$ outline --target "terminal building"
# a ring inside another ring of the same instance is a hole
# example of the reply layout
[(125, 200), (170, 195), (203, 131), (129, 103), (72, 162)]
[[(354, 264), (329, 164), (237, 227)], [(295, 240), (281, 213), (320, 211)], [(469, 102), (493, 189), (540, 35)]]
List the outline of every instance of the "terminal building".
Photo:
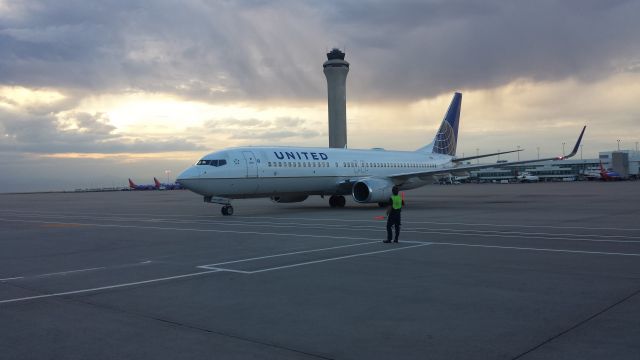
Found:
[(538, 177), (540, 181), (560, 181), (585, 180), (588, 178), (587, 174), (599, 171), (601, 162), (604, 169), (612, 170), (619, 174), (622, 179), (636, 179), (640, 178), (640, 152), (631, 150), (622, 150), (618, 151), (609, 151), (599, 152), (599, 159), (571, 159), (560, 161), (547, 161), (522, 165), (516, 165), (499, 168), (487, 168), (470, 172), (470, 178), (479, 181), (492, 181), (515, 180), (517, 175), (525, 172)]

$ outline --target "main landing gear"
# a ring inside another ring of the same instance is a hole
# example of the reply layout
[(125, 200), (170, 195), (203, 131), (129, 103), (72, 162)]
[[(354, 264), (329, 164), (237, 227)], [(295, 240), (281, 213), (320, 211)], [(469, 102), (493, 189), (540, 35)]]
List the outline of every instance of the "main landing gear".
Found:
[(225, 216), (229, 216), (233, 215), (234, 211), (234, 210), (230, 203), (230, 199), (210, 196), (204, 196), (204, 202), (211, 203), (220, 204), (224, 206), (221, 209), (221, 213)]
[(332, 195), (329, 199), (329, 204), (331, 208), (340, 207), (340, 208), (345, 206), (346, 202), (345, 197), (340, 195)]
[(234, 211), (232, 206), (230, 205), (226, 205), (221, 208), (221, 213), (225, 216), (229, 216), (233, 215), (233, 211)]

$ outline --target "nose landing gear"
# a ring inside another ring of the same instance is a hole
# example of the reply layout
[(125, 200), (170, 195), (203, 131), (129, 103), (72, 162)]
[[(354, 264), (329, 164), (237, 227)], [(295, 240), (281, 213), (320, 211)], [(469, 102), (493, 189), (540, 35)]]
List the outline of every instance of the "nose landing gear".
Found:
[(234, 210), (230, 203), (230, 199), (226, 198), (217, 197), (209, 196), (204, 196), (204, 202), (211, 203), (220, 204), (224, 206), (221, 209), (221, 213), (225, 216), (229, 216), (233, 215), (234, 211)]

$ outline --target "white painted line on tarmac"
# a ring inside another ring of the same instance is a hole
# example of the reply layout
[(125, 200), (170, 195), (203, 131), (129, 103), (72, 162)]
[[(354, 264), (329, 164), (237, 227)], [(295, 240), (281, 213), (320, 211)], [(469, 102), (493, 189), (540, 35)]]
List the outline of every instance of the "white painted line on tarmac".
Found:
[[(504, 224), (482, 223), (445, 222), (427, 221), (412, 221), (408, 215), (403, 215), (403, 224), (451, 225), (507, 227), (565, 229), (599, 230), (622, 231), (640, 231), (640, 228), (597, 227), (571, 226), (535, 225)], [(325, 218), (284, 217), (255, 216), (234, 215), (233, 217), (239, 219), (254, 219), (277, 220), (304, 220), (316, 222), (324, 221), (331, 222), (350, 222), (369, 223), (380, 222), (376, 220), (363, 219)], [(166, 216), (165, 220), (175, 220), (179, 217), (190, 218), (188, 219), (201, 218), (206, 219), (208, 224), (213, 224), (229, 220), (225, 218), (209, 216), (184, 214), (173, 214), (169, 215), (157, 214), (146, 214), (152, 216), (156, 219), (161, 219)], [(18, 215), (58, 215), (59, 213), (36, 212), (25, 210), (20, 210), (0, 209), (0, 213), (14, 213)], [(141, 214), (113, 213), (94, 213), (101, 216), (114, 216), (121, 217), (129, 215), (134, 215), (138, 216)], [(82, 216), (89, 213), (86, 212), (81, 214), (73, 214), (69, 213), (67, 217)]]
[(232, 269), (225, 268), (215, 267), (209, 265), (206, 265), (202, 266), (198, 266), (198, 268), (208, 269), (212, 270), (216, 270), (222, 272), (228, 272), (244, 274), (251, 274), (251, 272), (247, 271)]
[[(369, 240), (371, 237), (356, 237), (340, 236), (286, 233), (265, 232), (253, 231), (245, 231), (210, 229), (188, 228), (153, 226), (107, 224), (87, 223), (69, 223), (52, 221), (13, 219), (0, 218), (0, 221), (49, 224), (73, 225), (103, 227), (118, 228), (144, 229), (153, 230), (189, 231), (200, 232), (229, 233), (237, 234), (254, 235), (287, 236), (314, 238), (324, 238), (348, 240)], [(494, 232), (490, 234), (482, 234), (472, 230), (464, 230), (442, 231), (435, 230), (417, 231), (405, 228), (404, 233), (431, 234), (453, 235), (481, 237), (522, 238), (527, 239), (534, 238), (534, 240), (554, 240), (580, 242), (619, 243), (640, 243), (640, 240), (617, 240), (604, 238), (600, 239), (571, 238), (557, 237), (531, 236), (526, 233), (521, 233), (524, 235), (507, 234), (509, 235), (501, 235), (500, 232)], [(590, 235), (572, 234), (569, 236), (592, 236)], [(385, 231), (381, 226), (377, 231)], [(371, 231), (375, 231), (372, 227)]]
[(107, 269), (113, 269), (130, 267), (149, 264), (153, 261), (146, 261), (135, 263), (108, 266), (89, 268), (86, 269), (72, 270), (42, 274), (32, 275), (25, 275), (18, 277), (0, 279), (0, 281), (5, 281), (23, 279), (29, 279), (47, 277), (54, 276), (65, 275), (73, 273), (86, 272)]
[(60, 275), (64, 275), (72, 273), (83, 272), (105, 269), (105, 267), (97, 267), (93, 268), (89, 268), (85, 269), (73, 270), (58, 272), (49, 273), (31, 276), (31, 277), (35, 278), (53, 276)]
[(548, 236), (544, 236), (539, 233), (513, 232), (509, 232), (489, 231), (485, 233), (480, 233), (476, 231), (449, 229), (442, 229), (418, 231), (407, 229), (403, 229), (403, 233), (428, 234), (456, 235), (465, 236), (500, 238), (518, 238), (531, 239), (535, 241), (550, 240), (572, 241), (579, 242), (595, 242), (612, 243), (635, 244), (640, 243), (640, 240), (623, 240), (607, 239), (607, 237), (594, 239), (590, 238), (578, 238), (578, 236), (588, 236), (590, 235), (570, 234), (557, 234), (559, 235), (568, 237)]
[(640, 256), (640, 254), (636, 253), (605, 252), (563, 249), (536, 248), (526, 247), (515, 247), (507, 246), (487, 245), (473, 244), (455, 243), (430, 242), (431, 245), (463, 246), (468, 247), (491, 248), (513, 250), (534, 251), (556, 252), (567, 253), (589, 254), (600, 255), (628, 256)]
[[(248, 271), (234, 270), (215, 267), (211, 267), (214, 265), (210, 265), (198, 266), (201, 268), (205, 268), (216, 269), (222, 271), (228, 271), (251, 275), (264, 272), (296, 267), (320, 263), (369, 255), (384, 253), (412, 248), (420, 247), (430, 245), (432, 244), (423, 242), (416, 245), (408, 246), (395, 247), (391, 249), (382, 250), (348, 255), (311, 261), (297, 263), (281, 266), (261, 269), (259, 270)], [(252, 260), (254, 259), (246, 259), (246, 261)], [(244, 260), (234, 261), (235, 262), (239, 262)], [(392, 246), (397, 246), (395, 245), (389, 245)]]
[(48, 294), (26, 297), (3, 300), (0, 300), (0, 304), (12, 303), (45, 298), (57, 297), (76, 294), (92, 292), (132, 286), (151, 283), (166, 281), (183, 278), (199, 276), (212, 273), (219, 272), (219, 270), (209, 270), (211, 271), (206, 271), (162, 278), (148, 280), (135, 282), (112, 285), (108, 286), (64, 292)]
[(277, 254), (258, 257), (236, 260), (213, 264), (203, 265), (198, 267), (215, 267), (219, 265), (225, 265), (235, 263), (251, 261), (284, 256), (300, 254), (331, 250), (336, 249), (364, 245), (376, 243), (380, 243), (380, 241), (370, 241), (366, 242), (353, 244), (330, 247), (317, 249), (297, 251), (295, 252), (283, 253)]
[(299, 263), (269, 268), (252, 271), (248, 273), (253, 274), (276, 270), (301, 266), (314, 264), (332, 261), (363, 256), (369, 255), (389, 252), (402, 250), (412, 248), (420, 247), (424, 246), (431, 245), (431, 243), (426, 243), (422, 244), (409, 246), (398, 247), (391, 249), (369, 252), (349, 255), (331, 258), (318, 260)]
[[(243, 231), (227, 230), (209, 229), (187, 228), (164, 227), (154, 226), (119, 225), (113, 224), (80, 223), (73, 223), (57, 222), (34, 220), (8, 219), (0, 218), (0, 221), (11, 222), (36, 223), (52, 224), (75, 225), (115, 228), (128, 228), (137, 229), (160, 230), (185, 231), (222, 233), (227, 233), (255, 235), (287, 236), (317, 238), (325, 238), (351, 240), (370, 240), (370, 237), (350, 237), (342, 236), (320, 235), (307, 234), (285, 233), (277, 233), (253, 231)], [(385, 231), (382, 227), (380, 231)]]

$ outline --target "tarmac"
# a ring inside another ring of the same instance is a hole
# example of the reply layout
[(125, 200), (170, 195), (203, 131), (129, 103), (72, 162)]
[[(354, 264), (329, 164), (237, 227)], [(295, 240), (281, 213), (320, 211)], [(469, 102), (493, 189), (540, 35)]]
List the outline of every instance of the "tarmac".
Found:
[(639, 359), (640, 351), (640, 182), (574, 182), (568, 183), (434, 185), (407, 192), (400, 244), (383, 244), (386, 222), (373, 219), (385, 213), (375, 205), (359, 205), (348, 199), (346, 209), (329, 209), (328, 199), (312, 198), (302, 203), (276, 204), (266, 199), (236, 200), (234, 216), (221, 216), (219, 206), (203, 203), (200, 197), (188, 191), (149, 191), (88, 193), (2, 194), (0, 203), (0, 359)]

